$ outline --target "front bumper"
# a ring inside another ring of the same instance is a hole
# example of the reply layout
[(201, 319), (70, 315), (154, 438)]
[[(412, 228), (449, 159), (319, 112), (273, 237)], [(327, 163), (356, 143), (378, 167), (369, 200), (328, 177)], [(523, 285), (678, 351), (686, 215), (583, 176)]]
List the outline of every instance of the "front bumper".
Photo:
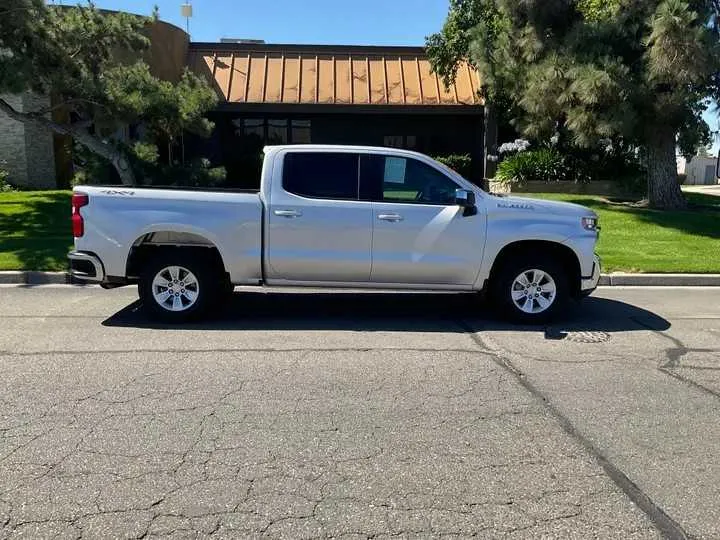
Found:
[(103, 265), (99, 258), (92, 253), (73, 251), (68, 254), (70, 266), (70, 272), (72, 277), (82, 281), (97, 282), (103, 282), (105, 279), (105, 273)]
[(589, 277), (582, 277), (580, 291), (581, 291), (581, 295), (586, 296), (592, 293), (598, 286), (601, 273), (601, 258), (596, 254), (594, 254), (592, 275)]

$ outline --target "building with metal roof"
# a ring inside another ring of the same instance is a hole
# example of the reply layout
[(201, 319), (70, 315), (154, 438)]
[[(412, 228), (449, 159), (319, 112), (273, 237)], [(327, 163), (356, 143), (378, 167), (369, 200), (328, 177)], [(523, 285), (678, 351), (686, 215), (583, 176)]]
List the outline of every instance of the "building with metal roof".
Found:
[(215, 43), (190, 43), (188, 47), (188, 64), (193, 71), (211, 81), (218, 95), (220, 105), (211, 115), (217, 126), (212, 140), (199, 151), (211, 156), (212, 162), (225, 164), (229, 183), (248, 188), (257, 176), (258, 155), (264, 145), (306, 143), (371, 145), (409, 148), (434, 156), (466, 153), (472, 157), (472, 181), (480, 182), (483, 176), (483, 102), (479, 95), (480, 83), (477, 71), (467, 64), (459, 66), (456, 82), (448, 88), (432, 70), (424, 48), (418, 47), (398, 47), (311, 45), (219, 42)]

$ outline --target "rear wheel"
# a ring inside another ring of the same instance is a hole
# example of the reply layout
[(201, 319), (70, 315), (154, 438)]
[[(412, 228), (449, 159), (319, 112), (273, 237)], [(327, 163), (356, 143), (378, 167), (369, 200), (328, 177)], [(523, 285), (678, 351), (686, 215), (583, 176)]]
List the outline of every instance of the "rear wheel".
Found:
[(507, 261), (496, 273), (491, 284), (493, 301), (505, 316), (517, 322), (533, 324), (543, 323), (556, 317), (566, 306), (569, 296), (569, 290), (567, 273), (561, 265), (553, 259), (540, 256), (536, 257), (528, 256), (526, 257), (515, 257)]
[(220, 283), (218, 293), (218, 307), (221, 309), (227, 309), (231, 304), (235, 287), (231, 281), (228, 276), (224, 276)]
[(140, 278), (138, 290), (145, 310), (154, 318), (173, 323), (179, 323), (199, 318), (206, 314), (208, 310), (218, 299), (223, 277), (211, 266), (191, 254), (179, 251), (175, 253), (169, 252), (158, 255), (147, 264)]

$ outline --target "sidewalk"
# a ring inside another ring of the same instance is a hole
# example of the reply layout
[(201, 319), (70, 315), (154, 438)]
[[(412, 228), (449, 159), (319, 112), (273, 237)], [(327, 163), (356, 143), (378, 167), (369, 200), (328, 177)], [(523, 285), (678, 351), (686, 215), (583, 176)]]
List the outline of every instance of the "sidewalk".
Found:
[(682, 191), (685, 192), (698, 193), (706, 195), (712, 195), (720, 197), (720, 184), (715, 185), (687, 185), (682, 187)]

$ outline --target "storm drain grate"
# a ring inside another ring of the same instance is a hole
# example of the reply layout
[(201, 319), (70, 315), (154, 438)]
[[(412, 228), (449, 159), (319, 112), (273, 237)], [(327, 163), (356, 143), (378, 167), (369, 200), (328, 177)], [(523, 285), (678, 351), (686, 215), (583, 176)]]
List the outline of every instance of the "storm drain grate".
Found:
[(594, 343), (603, 343), (609, 341), (611, 337), (609, 333), (601, 331), (581, 330), (571, 331), (567, 331), (556, 329), (547, 329), (545, 333), (545, 338), (552, 340), (563, 340), (571, 342), (591, 344)]

